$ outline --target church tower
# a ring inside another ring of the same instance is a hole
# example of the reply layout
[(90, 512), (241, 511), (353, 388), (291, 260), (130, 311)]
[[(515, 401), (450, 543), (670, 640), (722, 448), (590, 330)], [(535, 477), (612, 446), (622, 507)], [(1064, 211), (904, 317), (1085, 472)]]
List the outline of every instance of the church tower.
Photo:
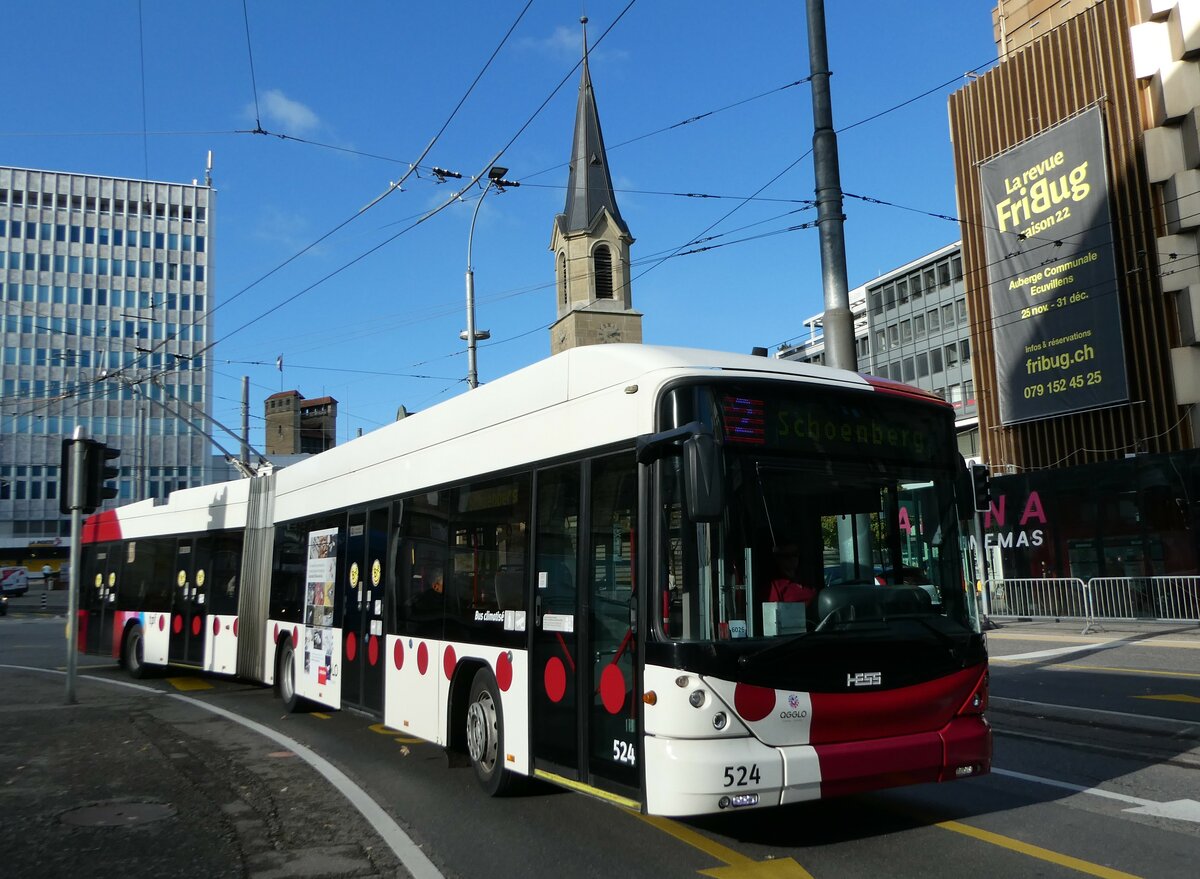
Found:
[(634, 241), (618, 209), (613, 189), (588, 65), (585, 17), (580, 20), (584, 27), (584, 52), (564, 213), (555, 217), (550, 248), (555, 258), (557, 319), (550, 329), (552, 354), (583, 345), (642, 341), (641, 313), (633, 310), (630, 286), (629, 247)]

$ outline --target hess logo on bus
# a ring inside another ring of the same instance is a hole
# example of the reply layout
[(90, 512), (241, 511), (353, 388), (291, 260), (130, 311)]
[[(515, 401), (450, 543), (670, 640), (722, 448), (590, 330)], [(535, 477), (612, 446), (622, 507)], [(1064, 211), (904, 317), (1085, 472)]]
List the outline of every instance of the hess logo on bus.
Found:
[(846, 684), (849, 687), (881, 686), (881, 672), (860, 672), (858, 673), (848, 674)]

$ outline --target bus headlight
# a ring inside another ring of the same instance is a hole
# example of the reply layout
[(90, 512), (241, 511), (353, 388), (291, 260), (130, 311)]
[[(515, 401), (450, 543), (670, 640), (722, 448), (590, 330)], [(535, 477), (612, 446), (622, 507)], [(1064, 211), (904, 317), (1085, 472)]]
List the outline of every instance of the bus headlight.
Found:
[(712, 723), (715, 730), (720, 731), (726, 727), (728, 723), (728, 718), (725, 712), (719, 710), (713, 717)]
[(702, 690), (694, 690), (689, 696), (689, 703), (695, 708), (699, 709), (705, 704), (706, 698), (706, 693)]

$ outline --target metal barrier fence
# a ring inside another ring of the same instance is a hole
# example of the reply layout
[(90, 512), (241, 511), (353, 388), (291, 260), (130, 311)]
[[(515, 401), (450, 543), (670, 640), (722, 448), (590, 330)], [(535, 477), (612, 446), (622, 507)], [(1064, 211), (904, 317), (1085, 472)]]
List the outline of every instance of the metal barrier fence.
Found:
[(1095, 620), (1138, 620), (1200, 623), (1200, 576), (1161, 576), (1157, 577), (1092, 578), (1086, 582), (1078, 578), (1022, 578), (989, 580), (985, 583), (992, 617), (1024, 617), (1038, 619), (1079, 619), (1085, 621), (1085, 631)]

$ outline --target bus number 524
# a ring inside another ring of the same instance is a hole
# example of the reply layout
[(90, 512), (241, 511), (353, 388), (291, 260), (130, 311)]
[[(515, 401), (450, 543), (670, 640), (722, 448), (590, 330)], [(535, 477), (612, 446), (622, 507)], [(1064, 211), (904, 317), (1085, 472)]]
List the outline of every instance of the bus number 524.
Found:
[(752, 783), (757, 784), (761, 783), (760, 771), (756, 763), (749, 766), (725, 766), (724, 771), (724, 787), (737, 786), (747, 786)]

